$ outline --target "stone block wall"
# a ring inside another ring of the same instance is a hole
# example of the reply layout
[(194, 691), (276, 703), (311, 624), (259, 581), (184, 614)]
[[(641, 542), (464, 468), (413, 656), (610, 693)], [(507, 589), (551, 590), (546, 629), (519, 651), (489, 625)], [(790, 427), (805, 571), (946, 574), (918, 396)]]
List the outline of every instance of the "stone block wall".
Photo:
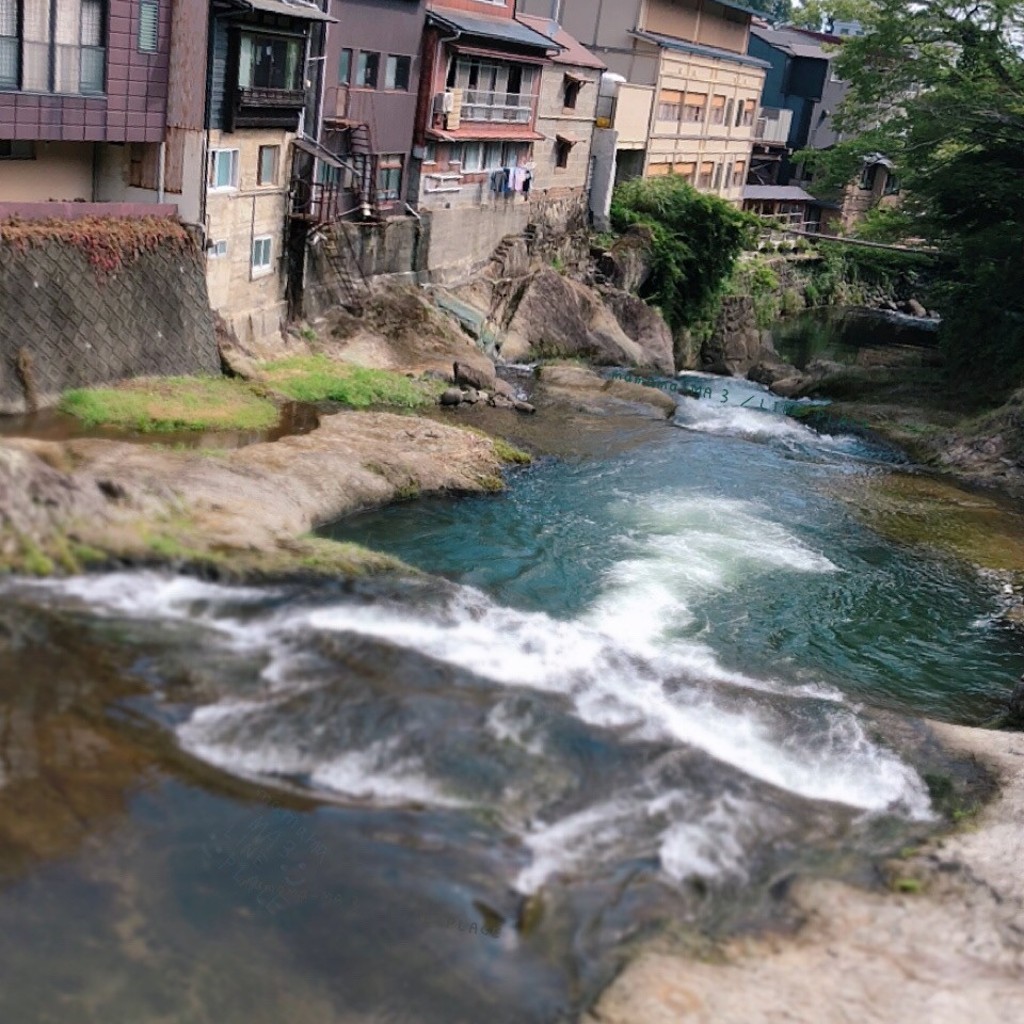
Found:
[(0, 239), (0, 396), (0, 413), (17, 413), (54, 404), (68, 388), (99, 385), (134, 376), (219, 372), (219, 362), (202, 261), (190, 243), (169, 244), (128, 258), (116, 272), (97, 271), (81, 246), (50, 237), (27, 245)]

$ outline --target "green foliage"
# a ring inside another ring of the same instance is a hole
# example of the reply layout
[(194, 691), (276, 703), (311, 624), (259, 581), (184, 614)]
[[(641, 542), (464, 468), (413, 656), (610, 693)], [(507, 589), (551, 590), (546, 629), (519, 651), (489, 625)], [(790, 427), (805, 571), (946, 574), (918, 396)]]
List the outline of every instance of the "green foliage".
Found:
[(745, 6), (759, 12), (772, 22), (779, 23), (787, 22), (792, 18), (794, 6), (792, 0), (745, 0)]
[(313, 402), (330, 400), (355, 408), (365, 408), (376, 405), (412, 408), (423, 406), (433, 401), (442, 385), (417, 382), (397, 373), (336, 362), (323, 355), (292, 357), (267, 364), (264, 368), (266, 381), (276, 391), (296, 401)]
[(261, 430), (270, 428), (277, 422), (278, 412), (273, 402), (256, 394), (248, 384), (234, 379), (209, 377), (169, 377), (165, 378), (139, 378), (113, 388), (76, 389), (65, 393), (60, 402), (61, 411), (74, 416), (90, 427), (109, 425), (145, 432), (188, 430)]
[(779, 317), (782, 310), (782, 295), (779, 277), (768, 260), (755, 254), (749, 254), (737, 261), (727, 287), (728, 293), (749, 296), (753, 301), (756, 321), (759, 328), (768, 329)]
[(882, 152), (895, 162), (906, 196), (904, 211), (911, 219), (908, 229), (940, 249), (952, 261), (944, 289), (935, 300), (944, 314), (943, 342), (951, 373), (961, 381), (999, 380), (1009, 391), (1024, 375), (1024, 262), (1020, 259), (1024, 217), (1024, 58), (1019, 43), (1024, 26), (1024, 5), (1017, 0), (924, 0), (910, 5), (901, 0), (873, 0), (872, 32), (846, 43), (837, 62), (839, 74), (851, 84), (835, 126), (848, 137), (815, 165), (836, 186), (849, 179), (866, 153)]
[(915, 233), (915, 218), (906, 207), (878, 206), (868, 212), (862, 221), (856, 225), (854, 236), (863, 240), (889, 244), (901, 242)]
[(709, 317), (741, 251), (752, 243), (756, 220), (717, 197), (698, 193), (680, 176), (671, 175), (663, 177), (631, 180), (617, 187), (612, 200), (611, 217), (614, 229), (622, 232), (635, 225), (648, 226), (653, 234), (652, 272), (642, 296), (658, 306), (672, 328), (690, 327)]

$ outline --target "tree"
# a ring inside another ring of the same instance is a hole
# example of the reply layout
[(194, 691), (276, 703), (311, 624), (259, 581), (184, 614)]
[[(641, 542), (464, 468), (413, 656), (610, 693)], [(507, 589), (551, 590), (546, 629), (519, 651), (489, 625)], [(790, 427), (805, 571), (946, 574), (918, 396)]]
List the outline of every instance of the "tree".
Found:
[(786, 22), (791, 19), (793, 11), (793, 0), (746, 0), (746, 6), (764, 15), (768, 20), (778, 23)]
[(869, 35), (847, 40), (837, 61), (838, 72), (851, 86), (837, 118), (837, 127), (854, 138), (812, 159), (835, 185), (850, 180), (867, 153), (882, 152), (893, 160), (907, 196), (905, 208), (912, 231), (942, 249), (951, 259), (952, 273), (942, 291), (945, 345), (953, 371), (962, 376), (995, 376), (1009, 388), (1024, 374), (1024, 60), (1019, 45), (1024, 24), (1024, 5), (1018, 0), (923, 0), (909, 5), (903, 0), (873, 0), (876, 11)]
[(846, 21), (858, 21), (867, 31), (874, 22), (877, 12), (877, 6), (874, 0), (801, 0), (793, 5), (792, 22), (797, 25), (819, 31), (823, 29), (831, 19)]
[(687, 327), (708, 316), (727, 281), (740, 252), (753, 241), (756, 219), (721, 198), (697, 192), (682, 176), (673, 174), (661, 177), (636, 179), (625, 182), (615, 189), (611, 209), (612, 227), (620, 233), (636, 225), (650, 229), (652, 240), (652, 268), (642, 296), (660, 307), (668, 323), (675, 328)]

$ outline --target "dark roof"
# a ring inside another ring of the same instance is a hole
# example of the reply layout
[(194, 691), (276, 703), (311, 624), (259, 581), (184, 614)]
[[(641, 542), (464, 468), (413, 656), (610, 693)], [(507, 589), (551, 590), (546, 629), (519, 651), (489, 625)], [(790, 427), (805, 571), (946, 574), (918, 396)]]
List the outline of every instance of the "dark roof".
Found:
[(286, 15), (305, 20), (330, 22), (335, 23), (336, 19), (325, 13), (312, 3), (307, 3), (300, 0), (244, 0), (244, 6), (252, 9), (280, 15)]
[(535, 31), (519, 21), (492, 17), (443, 8), (434, 8), (428, 12), (428, 19), (465, 34), (546, 51), (556, 51), (560, 49), (560, 45), (547, 36)]
[[(556, 32), (553, 38), (555, 43), (563, 48), (561, 52), (552, 58), (555, 63), (564, 64), (598, 70), (605, 70), (607, 65), (588, 50), (560, 26), (555, 23)], [(522, 15), (517, 15), (518, 19), (539, 32), (546, 34), (548, 26), (552, 24), (551, 19)]]
[(771, 66), (768, 62), (743, 54), (704, 45), (687, 42), (676, 38), (643, 31), (635, 31), (630, 34), (653, 43), (666, 49), (724, 60), (743, 65), (767, 69)]
[(761, 185), (746, 185), (743, 190), (743, 200), (758, 200), (796, 202), (816, 202), (815, 198), (800, 187), (796, 186)]
[(753, 25), (750, 33), (768, 45), (790, 56), (828, 61), (832, 59), (836, 54), (825, 51), (821, 41), (793, 29), (785, 28), (763, 28)]

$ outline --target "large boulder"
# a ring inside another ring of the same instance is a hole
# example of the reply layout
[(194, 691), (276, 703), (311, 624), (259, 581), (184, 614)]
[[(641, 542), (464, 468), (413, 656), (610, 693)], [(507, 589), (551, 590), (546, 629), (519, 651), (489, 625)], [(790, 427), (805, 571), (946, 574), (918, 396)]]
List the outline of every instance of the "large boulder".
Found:
[(622, 290), (606, 288), (600, 292), (605, 304), (614, 314), (619, 325), (629, 338), (638, 344), (647, 355), (653, 368), (664, 374), (672, 374), (674, 370), (673, 340), (671, 330), (659, 311), (634, 295)]
[(723, 299), (720, 313), (712, 336), (703, 346), (701, 356), (703, 371), (730, 376), (745, 376), (757, 363), (773, 361), (777, 356), (768, 333), (761, 330), (757, 325), (753, 300), (747, 296), (728, 296)]
[(533, 358), (581, 358), (599, 365), (616, 365), (654, 368), (656, 359), (625, 332), (614, 315), (595, 291), (546, 268), (527, 279), (506, 331), (507, 340), (501, 348), (506, 357), (509, 350), (520, 352), (525, 349)]
[(601, 254), (597, 262), (598, 272), (611, 286), (632, 293), (637, 293), (650, 276), (652, 266), (653, 234), (647, 226), (635, 225), (627, 230), (609, 249)]

